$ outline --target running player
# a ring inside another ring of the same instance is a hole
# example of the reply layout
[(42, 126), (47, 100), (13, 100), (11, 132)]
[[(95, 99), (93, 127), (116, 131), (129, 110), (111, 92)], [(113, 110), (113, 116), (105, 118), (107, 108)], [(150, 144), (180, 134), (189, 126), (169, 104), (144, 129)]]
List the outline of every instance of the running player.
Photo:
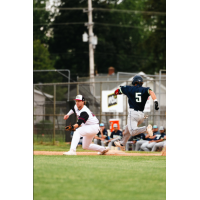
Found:
[(147, 132), (150, 136), (153, 135), (152, 128), (153, 127), (149, 124), (147, 128), (146, 126), (140, 127), (136, 127), (144, 121), (144, 115), (143, 111), (147, 100), (149, 96), (151, 96), (155, 104), (155, 109), (157, 110), (159, 109), (158, 104), (155, 93), (148, 87), (142, 87), (143, 83), (143, 80), (141, 76), (137, 75), (133, 78), (132, 85), (134, 86), (120, 86), (120, 88), (115, 91), (116, 96), (117, 95), (124, 94), (128, 97), (129, 108), (128, 113), (128, 122), (124, 133), (123, 140), (119, 142), (120, 141), (116, 141), (115, 144), (116, 146), (120, 147), (121, 150), (125, 150), (125, 147), (126, 143), (130, 137), (130, 136), (134, 136), (139, 134), (142, 133)]

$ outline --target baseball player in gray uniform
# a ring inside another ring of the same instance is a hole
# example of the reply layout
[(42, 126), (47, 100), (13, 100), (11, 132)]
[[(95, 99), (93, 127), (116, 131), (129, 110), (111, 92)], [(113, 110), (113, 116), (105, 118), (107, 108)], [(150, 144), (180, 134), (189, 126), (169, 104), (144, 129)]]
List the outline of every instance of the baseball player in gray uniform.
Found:
[[(159, 148), (162, 147), (162, 149), (165, 145), (166, 147), (166, 135), (167, 134), (163, 135), (164, 136), (159, 139), (161, 140), (157, 140), (155, 145), (153, 147), (151, 151), (156, 151), (158, 147)], [(164, 127), (162, 126), (161, 125), (159, 130), (161, 134), (164, 134)]]
[(64, 120), (67, 120), (71, 114), (75, 113), (77, 115), (78, 119), (78, 120), (72, 127), (76, 129), (74, 132), (72, 140), (70, 149), (68, 152), (64, 152), (63, 155), (76, 155), (76, 148), (79, 142), (81, 136), (82, 138), (83, 136), (82, 144), (82, 148), (85, 149), (97, 151), (99, 155), (103, 155), (109, 151), (109, 148), (101, 146), (96, 144), (92, 144), (92, 141), (94, 137), (100, 130), (99, 124), (99, 120), (96, 117), (89, 109), (85, 104), (84, 106), (85, 100), (85, 98), (81, 95), (77, 95), (75, 99), (76, 103), (74, 107), (64, 116)]
[(142, 87), (143, 83), (143, 80), (141, 76), (137, 75), (133, 78), (132, 85), (134, 86), (122, 86), (114, 92), (116, 95), (125, 94), (128, 98), (129, 107), (128, 116), (128, 123), (125, 129), (125, 132), (123, 137), (123, 141), (119, 142), (116, 141), (115, 144), (116, 146), (120, 147), (121, 150), (125, 150), (125, 147), (126, 143), (130, 137), (130, 136), (134, 136), (143, 133), (147, 132), (151, 137), (152, 133), (152, 126), (149, 124), (148, 126), (138, 127), (139, 123), (140, 124), (145, 120), (143, 111), (147, 100), (148, 99), (150, 95), (151, 96), (155, 104), (155, 109), (158, 110), (159, 108), (155, 93), (148, 87)]

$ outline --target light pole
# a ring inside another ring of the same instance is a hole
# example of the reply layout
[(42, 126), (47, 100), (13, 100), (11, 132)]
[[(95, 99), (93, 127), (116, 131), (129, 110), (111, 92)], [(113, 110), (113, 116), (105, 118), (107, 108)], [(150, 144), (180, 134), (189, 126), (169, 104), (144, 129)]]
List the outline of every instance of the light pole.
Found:
[[(89, 35), (85, 32), (82, 36), (83, 38), (83, 42), (88, 42), (89, 40), (89, 72), (90, 82), (94, 82), (94, 50), (97, 44), (98, 38), (93, 33), (93, 25), (94, 23), (92, 21), (92, 1), (90, 0), (88, 0), (88, 10), (85, 10), (84, 8), (83, 12), (87, 12), (88, 14), (88, 23), (85, 23), (85, 24), (89, 30), (88, 29)], [(93, 93), (92, 91), (92, 87), (90, 87), (91, 93)], [(93, 84), (93, 88), (94, 90), (94, 86)]]

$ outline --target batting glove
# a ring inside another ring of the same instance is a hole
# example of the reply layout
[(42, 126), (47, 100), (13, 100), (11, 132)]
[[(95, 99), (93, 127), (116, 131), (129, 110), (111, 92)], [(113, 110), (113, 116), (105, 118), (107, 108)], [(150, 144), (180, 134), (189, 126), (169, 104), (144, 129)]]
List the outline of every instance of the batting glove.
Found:
[(154, 101), (155, 105), (155, 110), (159, 110), (158, 103), (158, 101)]
[(114, 94), (115, 92), (115, 96), (116, 95), (122, 94), (120, 90), (121, 89), (116, 89), (118, 90), (115, 90)]

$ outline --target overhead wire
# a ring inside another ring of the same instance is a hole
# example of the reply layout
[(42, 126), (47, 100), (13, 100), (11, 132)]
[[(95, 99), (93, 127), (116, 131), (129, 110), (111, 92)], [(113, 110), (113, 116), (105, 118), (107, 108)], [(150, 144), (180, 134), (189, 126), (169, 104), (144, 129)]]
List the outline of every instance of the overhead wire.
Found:
[[(166, 14), (166, 12), (149, 11), (145, 11), (131, 10), (112, 9), (100, 8), (94, 8), (91, 10), (95, 11), (99, 11), (114, 12), (130, 13), (139, 14), (141, 14), (154, 15), (152, 14), (156, 15), (160, 15), (165, 16)], [(67, 8), (51, 7), (53, 8), (61, 10), (87, 10), (86, 6), (85, 8)], [(50, 8), (46, 9), (48, 8), (35, 8), (32, 10), (51, 10)]]

